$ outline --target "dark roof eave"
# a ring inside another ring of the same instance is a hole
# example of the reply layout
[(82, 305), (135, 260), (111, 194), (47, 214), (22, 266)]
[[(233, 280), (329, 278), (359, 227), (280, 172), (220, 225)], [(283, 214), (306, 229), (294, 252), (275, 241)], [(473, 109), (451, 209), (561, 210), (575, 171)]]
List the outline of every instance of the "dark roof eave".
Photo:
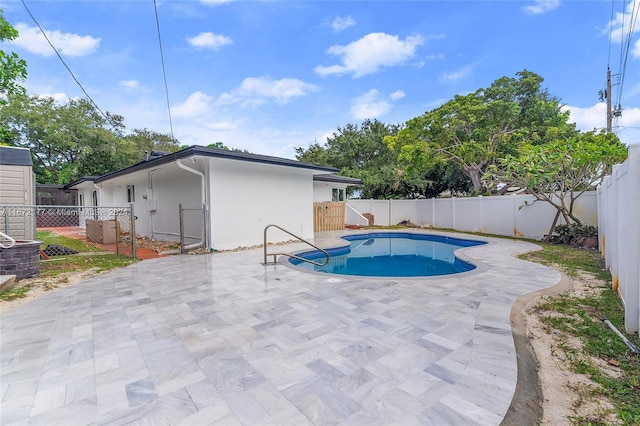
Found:
[(201, 146), (192, 146), (183, 150), (154, 159), (140, 162), (131, 166), (106, 174), (95, 179), (95, 183), (99, 183), (117, 177), (165, 164), (173, 162), (177, 160), (191, 156), (198, 155), (206, 157), (245, 161), (252, 162), (313, 170), (324, 172), (336, 172), (339, 170), (332, 167), (316, 165), (283, 158), (239, 152)]
[(65, 189), (68, 189), (85, 182), (94, 182), (100, 177), (98, 176), (84, 176), (74, 181), (69, 183), (65, 185), (64, 186)]
[(363, 184), (362, 180), (355, 178), (344, 176), (335, 175), (329, 174), (325, 174), (321, 175), (315, 175), (313, 178), (314, 181), (325, 182), (343, 183), (352, 186), (362, 186)]

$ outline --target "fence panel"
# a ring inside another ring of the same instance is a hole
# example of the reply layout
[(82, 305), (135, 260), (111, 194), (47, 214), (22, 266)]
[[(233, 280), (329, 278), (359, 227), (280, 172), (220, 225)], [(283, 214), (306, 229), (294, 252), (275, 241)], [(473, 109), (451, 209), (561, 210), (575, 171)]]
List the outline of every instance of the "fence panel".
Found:
[(407, 220), (416, 223), (417, 211), (417, 207), (416, 200), (390, 200), (390, 225), (396, 225), (401, 222)]
[(610, 270), (613, 280), (613, 289), (620, 295), (624, 305), (625, 329), (627, 333), (639, 332), (640, 324), (640, 261), (640, 222), (637, 217), (640, 210), (640, 145), (631, 145), (628, 149), (628, 158), (623, 164), (615, 166), (611, 175), (605, 178), (598, 191), (598, 210), (600, 214), (598, 218), (600, 249), (605, 258), (606, 267)]
[(44, 206), (0, 206), (0, 228), (8, 235), (17, 240), (25, 240), (32, 241), (37, 239), (37, 230), (46, 230), (73, 238), (84, 240), (113, 249), (118, 253), (135, 257), (136, 244), (133, 206), (124, 207)]
[(183, 208), (181, 203), (179, 206), (179, 213), (180, 245), (180, 251), (181, 253), (198, 248), (202, 248), (206, 246), (206, 210), (205, 206), (198, 208)]
[[(480, 232), (499, 235), (540, 239), (548, 233), (557, 210), (548, 203), (543, 201), (534, 202), (535, 198), (531, 195), (508, 195), (502, 196), (471, 197), (411, 200), (348, 200), (349, 205), (361, 213), (370, 213), (374, 215), (375, 225), (395, 225), (405, 219), (419, 225), (428, 225), (437, 228), (471, 232)], [(585, 193), (575, 201), (574, 213), (584, 224), (597, 226), (597, 194), (593, 191)], [(558, 224), (565, 223), (561, 217)]]
[(432, 226), (437, 228), (452, 229), (454, 224), (454, 208), (453, 199), (434, 199), (434, 206), (433, 221)]
[(415, 200), (416, 204), (416, 224), (426, 226), (433, 224), (434, 204), (435, 199), (418, 199), (420, 200)]
[(452, 228), (462, 231), (473, 232), (478, 232), (480, 228), (480, 209), (482, 201), (482, 197), (470, 197), (466, 198), (455, 198), (451, 199), (454, 206), (453, 212), (454, 216), (453, 218), (454, 222)]

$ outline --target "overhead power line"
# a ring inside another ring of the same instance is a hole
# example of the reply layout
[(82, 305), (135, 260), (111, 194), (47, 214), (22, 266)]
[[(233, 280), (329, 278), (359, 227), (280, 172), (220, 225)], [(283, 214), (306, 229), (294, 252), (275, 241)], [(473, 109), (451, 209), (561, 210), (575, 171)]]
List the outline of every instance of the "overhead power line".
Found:
[(156, 0), (153, 1), (154, 6), (156, 22), (158, 38), (161, 60), (163, 74), (168, 113), (171, 136), (173, 139), (174, 137), (172, 122), (171, 111), (168, 86), (167, 81), (166, 71), (162, 44), (160, 26), (158, 13)]
[(25, 1), (26, 0), (21, 0), (21, 1), (27, 12), (37, 27), (38, 27), (45, 39), (51, 47), (61, 62), (67, 70), (73, 79), (77, 84), (90, 102), (105, 119), (115, 132), (120, 135), (121, 133), (120, 129), (116, 126), (108, 115), (104, 113), (101, 109), (87, 92), (68, 65), (62, 57), (47, 35), (46, 33), (30, 10)]

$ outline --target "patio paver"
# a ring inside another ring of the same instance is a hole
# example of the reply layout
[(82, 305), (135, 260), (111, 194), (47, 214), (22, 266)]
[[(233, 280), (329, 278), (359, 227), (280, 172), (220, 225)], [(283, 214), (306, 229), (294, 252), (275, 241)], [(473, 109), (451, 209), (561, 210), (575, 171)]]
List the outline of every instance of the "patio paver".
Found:
[[(546, 267), (516, 259), (512, 255), (536, 248), (531, 243), (482, 237), (492, 244), (464, 249), (465, 256), (484, 265), (480, 272), (426, 279), (368, 279), (305, 273), (282, 265), (261, 266), (262, 250), (162, 258), (143, 261), (52, 293), (0, 316), (1, 368), (0, 372), (1, 424), (254, 424), (269, 425), (342, 424), (435, 424), (480, 425), (500, 424), (510, 404), (517, 381), (516, 357), (510, 323), (511, 304), (522, 295), (557, 284), (561, 274)], [(315, 243), (327, 246), (336, 233), (315, 239)], [(287, 251), (302, 247), (294, 244)]]

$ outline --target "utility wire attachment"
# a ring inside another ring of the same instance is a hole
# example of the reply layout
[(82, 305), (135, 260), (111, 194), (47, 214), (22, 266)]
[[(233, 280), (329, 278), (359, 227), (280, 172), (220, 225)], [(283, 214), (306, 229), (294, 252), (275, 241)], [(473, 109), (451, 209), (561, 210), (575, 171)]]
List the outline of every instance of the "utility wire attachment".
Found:
[(161, 60), (164, 82), (166, 97), (168, 112), (170, 129), (171, 137), (175, 139), (173, 130), (170, 103), (166, 72), (163, 50), (159, 20), (156, 0), (153, 1), (154, 6), (158, 38)]

